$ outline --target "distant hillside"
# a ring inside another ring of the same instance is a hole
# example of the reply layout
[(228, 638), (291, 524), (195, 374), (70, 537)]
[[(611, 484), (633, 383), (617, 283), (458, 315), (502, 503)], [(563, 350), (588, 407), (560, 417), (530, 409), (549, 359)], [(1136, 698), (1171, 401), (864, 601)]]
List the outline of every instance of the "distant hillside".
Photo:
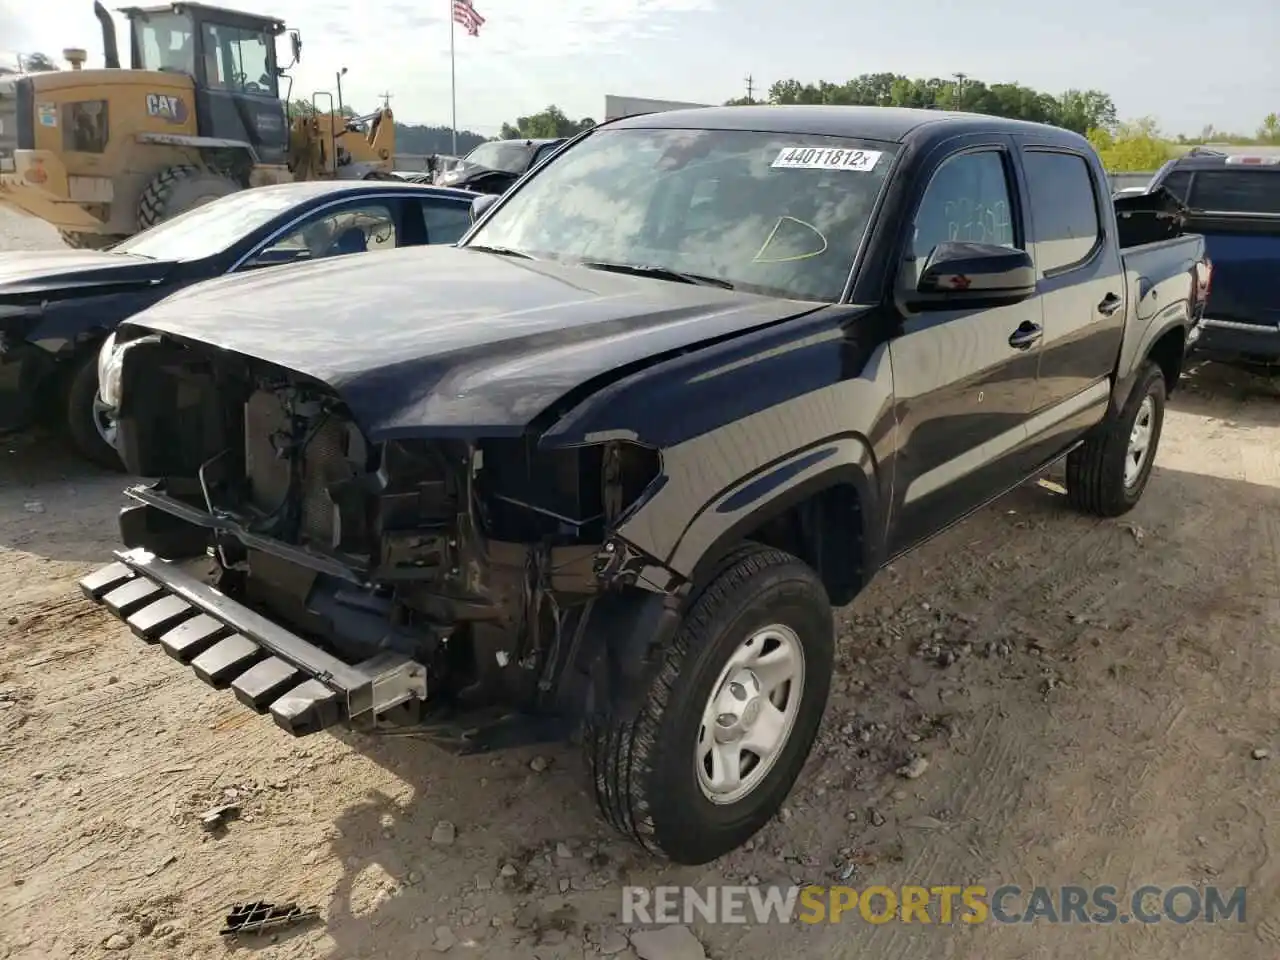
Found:
[[(424, 155), (453, 153), (452, 130), (448, 127), (398, 123), (395, 124), (396, 138), (395, 150), (397, 154), (415, 154)], [(468, 130), (459, 130), (457, 137), (457, 154), (463, 155), (488, 138)]]

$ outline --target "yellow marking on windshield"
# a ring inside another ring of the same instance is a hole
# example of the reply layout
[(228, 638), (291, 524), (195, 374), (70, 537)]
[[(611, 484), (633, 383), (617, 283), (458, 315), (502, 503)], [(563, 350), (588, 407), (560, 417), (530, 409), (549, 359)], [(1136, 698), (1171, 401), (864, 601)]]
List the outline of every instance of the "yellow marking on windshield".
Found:
[[(824, 234), (812, 224), (790, 216), (781, 216), (778, 220), (765, 241), (752, 259), (754, 263), (776, 263), (795, 262), (821, 255), (828, 249), (828, 241)], [(766, 259), (761, 256), (772, 242), (783, 222), (788, 220), (812, 231), (822, 242), (822, 249), (812, 252), (794, 256)]]

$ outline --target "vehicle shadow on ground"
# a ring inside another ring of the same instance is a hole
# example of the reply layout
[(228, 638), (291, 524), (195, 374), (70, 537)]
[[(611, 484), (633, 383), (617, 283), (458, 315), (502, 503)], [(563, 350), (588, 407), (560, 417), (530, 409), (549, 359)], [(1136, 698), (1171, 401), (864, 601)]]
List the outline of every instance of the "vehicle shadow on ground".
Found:
[(1226, 420), (1233, 424), (1270, 427), (1280, 426), (1280, 370), (1273, 374), (1214, 362), (1193, 362), (1188, 367), (1170, 403), (1170, 408), (1184, 413)]
[(122, 472), (114, 472), (90, 464), (73, 453), (59, 436), (39, 430), (0, 438), (0, 549), (11, 549), (40, 556), (50, 560), (88, 563), (103, 562), (118, 545), (117, 510), (126, 503), (120, 492), (134, 480)]
[[(841, 631), (845, 657), (837, 672), (869, 677), (888, 700), (910, 688), (910, 709), (943, 710), (936, 686), (958, 681), (965, 704), (954, 709), (961, 729), (982, 728), (980, 744), (963, 739), (930, 744), (935, 769), (905, 802), (886, 802), (884, 824), (846, 823), (845, 811), (897, 786), (889, 753), (879, 758), (876, 776), (850, 793), (814, 800), (812, 771), (787, 800), (805, 813), (789, 823), (773, 821), (758, 836), (757, 850), (699, 868), (674, 868), (656, 861), (612, 833), (597, 816), (574, 746), (546, 746), (487, 756), (456, 757), (413, 737), (376, 738), (339, 735), (405, 786), (403, 797), (372, 793), (338, 818), (330, 849), (343, 871), (325, 911), (330, 960), (359, 955), (432, 957), (438, 928), (459, 944), (474, 943), (484, 957), (582, 958), (586, 924), (618, 924), (622, 885), (710, 884), (754, 874), (765, 882), (791, 883), (777, 850), (800, 851), (818, 874), (807, 882), (830, 883), (833, 845), (854, 841), (863, 849), (897, 847), (900, 855), (858, 875), (862, 883), (939, 883), (938, 877), (1004, 875), (1025, 869), (1026, 824), (1017, 819), (1046, 804), (1038, 798), (1053, 770), (1054, 755), (1034, 747), (1053, 734), (1054, 714), (1079, 710), (1101, 679), (1134, 673), (1133, 682), (1158, 684), (1162, 663), (1185, 647), (1186, 637), (1209, 631), (1233, 568), (1249, 561), (1258, 546), (1248, 535), (1218, 539), (1220, 564), (1205, 572), (1198, 558), (1206, 528), (1222, 524), (1221, 503), (1232, 503), (1232, 530), (1250, 516), (1280, 516), (1280, 488), (1156, 467), (1147, 498), (1125, 518), (1098, 521), (1074, 515), (1051, 485), (1026, 484), (884, 574), (845, 612), (883, 612), (886, 608), (983, 609), (988, 615), (972, 629), (974, 644), (1007, 641), (1014, 651), (1002, 660), (973, 656), (946, 670), (920, 660), (915, 636), (901, 635), (890, 645), (849, 648), (866, 640)], [(893, 955), (885, 927), (809, 929), (803, 955), (831, 955), (873, 955)], [(698, 930), (711, 956), (784, 956), (778, 931), (724, 927)], [(1002, 545), (1034, 542), (1017, 575), (993, 571), (975, 596), (950, 567), (1004, 562)], [(834, 693), (824, 725), (829, 732), (853, 711), (889, 720), (890, 736), (901, 738), (902, 722), (864, 694)], [(963, 839), (911, 828), (912, 819), (948, 820)], [(431, 840), (441, 819), (457, 828), (446, 844)], [(984, 792), (989, 780), (1006, 793), (997, 807)], [(529, 768), (534, 755), (551, 762), (541, 773)], [(573, 858), (557, 859), (558, 842), (569, 845)], [(1140, 855), (1136, 847), (1115, 853), (1120, 860)], [(983, 756), (997, 759), (1005, 768), (983, 767)], [(1153, 636), (1172, 645), (1153, 652)], [(1126, 816), (1121, 797), (1115, 827)], [(1063, 678), (1045, 688), (1045, 675)]]

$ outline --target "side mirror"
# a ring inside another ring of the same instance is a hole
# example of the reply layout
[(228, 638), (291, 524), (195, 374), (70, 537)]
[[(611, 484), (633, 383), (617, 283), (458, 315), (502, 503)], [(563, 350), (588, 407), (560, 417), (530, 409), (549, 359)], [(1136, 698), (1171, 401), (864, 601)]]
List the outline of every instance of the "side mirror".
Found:
[(499, 195), (489, 194), (484, 194), (473, 199), (470, 209), (470, 219), (472, 224), (475, 224), (483, 215), (500, 197)]
[(1018, 303), (1034, 295), (1036, 288), (1036, 272), (1030, 255), (1024, 250), (986, 243), (949, 241), (938, 244), (931, 252), (918, 281), (917, 295), (910, 307), (919, 310), (941, 310), (965, 307), (993, 307)]
[(291, 51), (294, 63), (296, 64), (300, 62), (300, 57), (302, 46), (302, 42), (299, 33), (295, 32), (290, 34), (291, 46)]

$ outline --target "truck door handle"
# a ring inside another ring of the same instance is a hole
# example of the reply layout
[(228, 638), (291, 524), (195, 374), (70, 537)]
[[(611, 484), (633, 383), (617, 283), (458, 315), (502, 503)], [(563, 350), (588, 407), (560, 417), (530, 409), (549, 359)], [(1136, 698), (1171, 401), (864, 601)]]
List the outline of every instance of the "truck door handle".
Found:
[(1104, 316), (1111, 316), (1121, 307), (1122, 303), (1121, 298), (1113, 293), (1108, 293), (1101, 302), (1097, 306), (1098, 311)]
[(1015, 349), (1024, 350), (1028, 349), (1042, 339), (1043, 330), (1040, 326), (1025, 320), (1010, 336), (1008, 340), (1009, 345)]

